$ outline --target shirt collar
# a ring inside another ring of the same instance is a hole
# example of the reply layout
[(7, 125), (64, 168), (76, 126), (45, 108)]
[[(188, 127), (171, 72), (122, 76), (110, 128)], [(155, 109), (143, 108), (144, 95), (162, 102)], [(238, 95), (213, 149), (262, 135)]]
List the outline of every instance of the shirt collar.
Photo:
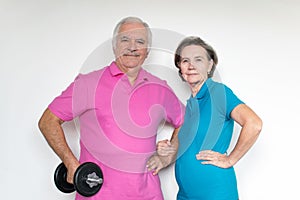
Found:
[(109, 67), (111, 75), (114, 76), (120, 75), (125, 73), (121, 71), (118, 67), (114, 61), (110, 64), (110, 66)]
[(148, 81), (148, 75), (147, 71), (142, 68), (141, 67), (141, 71), (140, 69), (137, 79), (137, 80), (142, 82), (143, 81)]
[[(114, 76), (115, 76), (121, 75), (126, 74), (120, 70), (115, 61), (113, 61), (110, 65), (109, 67), (111, 75)], [(138, 82), (148, 81), (149, 80), (148, 76), (148, 72), (142, 68), (141, 69), (139, 72), (137, 79)]]
[(211, 78), (208, 78), (204, 83), (199, 91), (196, 96), (197, 99), (200, 99), (204, 97), (209, 89), (210, 88), (211, 88), (213, 82)]

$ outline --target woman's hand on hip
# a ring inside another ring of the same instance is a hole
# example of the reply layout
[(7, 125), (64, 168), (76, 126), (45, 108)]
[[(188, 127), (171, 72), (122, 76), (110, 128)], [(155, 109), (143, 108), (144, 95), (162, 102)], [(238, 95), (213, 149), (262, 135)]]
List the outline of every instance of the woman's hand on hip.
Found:
[(229, 156), (226, 154), (221, 154), (221, 153), (210, 150), (203, 150), (205, 151), (201, 151), (197, 154), (196, 155), (196, 159), (199, 160), (204, 160), (200, 163), (203, 164), (209, 164), (214, 165), (221, 168), (227, 168), (232, 167)]

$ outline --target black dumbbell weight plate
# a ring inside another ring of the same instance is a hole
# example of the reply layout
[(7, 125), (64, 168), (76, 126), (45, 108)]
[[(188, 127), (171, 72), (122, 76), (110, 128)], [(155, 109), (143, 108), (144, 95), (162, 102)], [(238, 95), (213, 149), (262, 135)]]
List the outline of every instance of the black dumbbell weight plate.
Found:
[(74, 185), (67, 182), (67, 169), (63, 163), (61, 163), (56, 169), (54, 175), (54, 181), (57, 188), (62, 192), (66, 193), (70, 193), (75, 191), (75, 189)]
[[(76, 171), (74, 177), (74, 185), (77, 192), (83, 196), (88, 197), (95, 195), (100, 189), (102, 187), (103, 179), (103, 175), (102, 171), (99, 166), (94, 163), (90, 162), (85, 162), (87, 163), (83, 163)], [(87, 184), (87, 179), (90, 174), (94, 173), (95, 171), (96, 176), (101, 179), (101, 183), (99, 184), (97, 184), (92, 187), (91, 188), (89, 184)]]

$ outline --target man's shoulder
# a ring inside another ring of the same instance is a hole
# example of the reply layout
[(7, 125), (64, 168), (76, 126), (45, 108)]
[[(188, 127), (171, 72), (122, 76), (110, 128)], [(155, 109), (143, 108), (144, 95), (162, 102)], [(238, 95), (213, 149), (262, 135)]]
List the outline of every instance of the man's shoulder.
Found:
[(79, 78), (84, 80), (95, 79), (95, 78), (98, 79), (108, 67), (109, 66), (106, 66), (100, 69), (95, 70), (90, 72), (84, 73), (80, 73), (77, 78), (77, 79)]
[(147, 77), (148, 81), (149, 81), (161, 84), (167, 85), (167, 81), (162, 79), (159, 77), (155, 75), (154, 75), (150, 72), (146, 70), (142, 70), (144, 71), (144, 75), (146, 79)]

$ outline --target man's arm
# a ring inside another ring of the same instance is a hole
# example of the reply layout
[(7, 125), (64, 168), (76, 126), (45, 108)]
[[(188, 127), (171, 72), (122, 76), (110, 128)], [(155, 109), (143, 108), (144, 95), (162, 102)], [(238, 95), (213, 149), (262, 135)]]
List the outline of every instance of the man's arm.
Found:
[(44, 136), (49, 145), (54, 151), (62, 161), (65, 165), (67, 167), (68, 171), (67, 181), (71, 183), (73, 183), (73, 176), (76, 170), (80, 164), (76, 157), (74, 155), (67, 143), (65, 137), (64, 132), (61, 125), (64, 121), (59, 118), (52, 113), (49, 109), (46, 109), (39, 121), (38, 125), (40, 130)]
[(175, 128), (173, 132), (170, 141), (168, 139), (160, 141), (157, 144), (157, 151), (158, 155), (163, 156), (167, 156), (172, 155), (177, 153), (179, 143), (178, 140), (178, 133), (180, 129), (181, 128)]
[(153, 175), (157, 175), (160, 170), (168, 166), (172, 163), (176, 161), (177, 153), (179, 144), (178, 137), (178, 133), (180, 129), (180, 126), (179, 128), (175, 128), (172, 134), (170, 142), (169, 140), (167, 140), (159, 141), (157, 145), (157, 152), (151, 157), (150, 158), (147, 163), (147, 167), (149, 171), (153, 170)]

